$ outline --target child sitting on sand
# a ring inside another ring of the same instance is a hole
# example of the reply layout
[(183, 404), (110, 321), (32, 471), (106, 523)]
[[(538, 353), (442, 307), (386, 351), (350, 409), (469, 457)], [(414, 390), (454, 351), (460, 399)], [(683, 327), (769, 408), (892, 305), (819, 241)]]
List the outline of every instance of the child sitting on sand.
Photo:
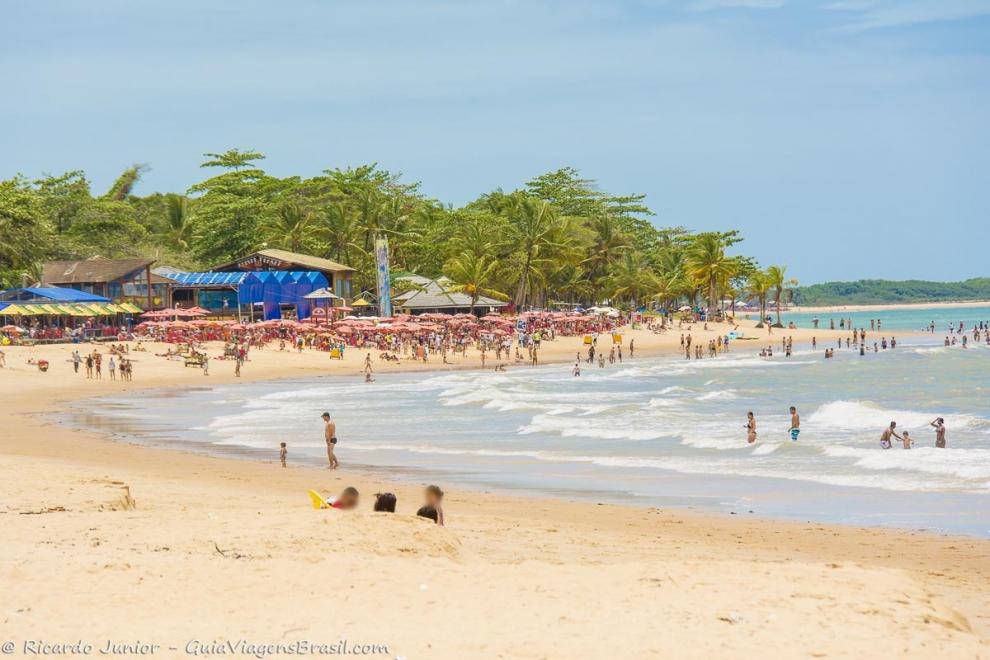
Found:
[(442, 490), (437, 485), (430, 485), (425, 490), (425, 498), (426, 502), (423, 509), (430, 508), (436, 511), (436, 516), (435, 521), (442, 526), (444, 525), (444, 518), (442, 506), (442, 502), (444, 494)]
[(374, 512), (395, 512), (397, 502), (397, 498), (394, 494), (386, 492), (387, 493), (378, 493), (375, 495)]
[(436, 523), (439, 523), (438, 518), (438, 513), (434, 507), (427, 505), (425, 505), (417, 511), (417, 516), (427, 518), (432, 520)]
[(351, 510), (357, 508), (359, 501), (359, 493), (357, 489), (353, 487), (348, 487), (343, 490), (341, 494), (331, 505), (332, 508), (343, 510)]

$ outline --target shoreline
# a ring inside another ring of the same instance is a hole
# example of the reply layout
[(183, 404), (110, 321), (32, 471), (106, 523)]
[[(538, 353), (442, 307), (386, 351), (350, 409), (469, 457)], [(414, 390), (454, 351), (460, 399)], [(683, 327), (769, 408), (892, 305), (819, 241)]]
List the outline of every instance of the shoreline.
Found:
[[(441, 529), (411, 515), (420, 487), (373, 472), (334, 473), (302, 465), (284, 470), (268, 462), (208, 456), (189, 451), (142, 446), (88, 431), (71, 431), (43, 417), (58, 405), (115, 392), (202, 386), (203, 375), (165, 363), (139, 362), (135, 382), (94, 394), (90, 383), (52, 378), (10, 361), (14, 371), (0, 370), (0, 392), (6, 402), (0, 418), (7, 431), (0, 440), (3, 513), (10, 529), (0, 587), (11, 595), (6, 626), (16, 636), (133, 638), (182, 643), (185, 638), (237, 637), (241, 629), (268, 642), (295, 636), (389, 643), (391, 652), (418, 657), (594, 657), (621, 649), (627, 657), (716, 653), (737, 657), (771, 649), (779, 656), (879, 652), (897, 637), (902, 655), (924, 657), (935, 644), (951, 657), (990, 657), (990, 541), (959, 536), (733, 516), (678, 508), (601, 504), (559, 498), (493, 494), (480, 488), (447, 493), (447, 527)], [(331, 494), (352, 483), (363, 493), (362, 509), (351, 515), (312, 511), (303, 497), (308, 486)], [(289, 356), (270, 355), (246, 366), (244, 383), (334, 374), (290, 364)], [(399, 514), (370, 514), (370, 494), (387, 486), (399, 495)], [(354, 350), (333, 372), (356, 377), (364, 354)], [(220, 363), (210, 385), (238, 382)], [(583, 607), (589, 590), (600, 594), (598, 608)], [(251, 594), (233, 610), (226, 594)], [(573, 345), (561, 346), (559, 364), (568, 364)], [(545, 631), (551, 625), (563, 633), (548, 641)], [(507, 632), (492, 642), (491, 625)], [(42, 575), (62, 578), (56, 590)], [(143, 617), (130, 616), (137, 597)], [(886, 611), (897, 600), (898, 617)], [(448, 364), (444, 370), (477, 368)]]
[[(721, 517), (747, 513), (747, 507), (762, 508), (742, 501), (731, 504), (727, 502), (709, 503), (699, 496), (677, 495), (650, 496), (623, 490), (568, 490), (548, 483), (524, 485), (472, 479), (470, 473), (444, 467), (416, 467), (405, 462), (379, 466), (345, 459), (348, 473), (355, 471), (366, 479), (376, 478), (382, 482), (408, 485), (419, 482), (427, 475), (435, 475), (435, 480), (477, 493), (494, 493), (507, 496), (559, 500), (575, 503), (597, 503), (603, 501), (616, 505), (643, 509), (661, 507), (684, 512), (693, 511)], [(103, 394), (93, 398), (64, 400), (70, 409), (64, 413), (36, 413), (40, 421), (54, 423), (70, 431), (91, 432), (131, 446), (156, 448), (223, 460), (241, 460), (272, 464), (274, 451), (254, 446), (215, 444), (207, 440), (202, 441), (174, 438), (175, 428), (144, 432), (128, 423), (127, 419), (95, 412), (89, 422), (85, 410), (87, 403), (99, 404)], [(873, 525), (821, 515), (807, 522), (859, 529), (873, 528), (898, 532), (928, 534), (943, 537), (971, 538), (990, 541), (990, 532), (981, 525), (940, 527), (919, 522), (905, 522)], [(742, 483), (751, 482), (748, 488), (761, 490), (769, 485), (791, 501), (792, 512), (748, 510), (748, 516), (767, 522), (777, 521), (790, 522), (807, 518), (795, 500), (785, 493), (795, 484), (780, 476), (709, 474), (704, 477), (714, 484)], [(839, 485), (813, 481), (804, 481), (802, 501), (824, 501), (828, 495), (858, 500), (860, 506), (874, 494), (912, 498), (921, 497), (923, 493), (857, 485)], [(274, 391), (281, 386), (316, 386), (328, 382), (335, 384), (346, 383), (345, 377), (338, 375), (288, 376), (250, 381), (246, 384), (271, 386)], [(140, 388), (139, 393), (157, 400), (160, 405), (176, 395), (200, 388), (213, 388), (212, 384), (191, 386), (174, 385)], [(289, 461), (296, 467), (320, 470), (326, 457), (305, 455)], [(656, 482), (675, 482), (690, 478), (690, 474), (670, 469), (657, 471)], [(421, 369), (407, 373), (433, 374), (452, 371), (484, 373), (468, 365), (459, 365), (445, 372)], [(627, 362), (623, 366), (636, 368), (637, 362)], [(112, 404), (123, 403), (118, 396)], [(733, 494), (727, 493), (723, 497), (733, 498)]]

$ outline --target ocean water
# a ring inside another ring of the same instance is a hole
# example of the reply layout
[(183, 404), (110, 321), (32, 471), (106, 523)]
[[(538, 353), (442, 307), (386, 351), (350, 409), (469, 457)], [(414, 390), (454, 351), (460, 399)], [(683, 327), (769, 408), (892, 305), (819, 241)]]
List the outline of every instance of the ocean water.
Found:
[[(838, 350), (831, 361), (810, 352), (764, 359), (749, 353), (731, 353), (713, 360), (638, 359), (600, 369), (586, 364), (580, 377), (572, 377), (570, 365), (516, 368), (506, 373), (482, 372), (382, 375), (371, 385), (354, 376), (231, 385), (105, 398), (102, 405), (73, 412), (71, 423), (107, 429), (129, 440), (274, 461), (279, 441), (287, 441), (291, 463), (326, 464), (320, 413), (329, 409), (338, 424), (338, 455), (344, 466), (372, 467), (417, 481), (655, 506), (678, 506), (802, 520), (903, 527), (990, 536), (990, 347), (950, 347), (905, 341), (895, 349), (859, 356), (855, 350)], [(880, 449), (878, 436), (892, 419), (915, 438), (915, 449)], [(946, 418), (948, 449), (936, 449), (930, 422), (938, 415)], [(788, 406), (796, 405), (803, 419), (799, 442), (790, 442)], [(746, 411), (755, 412), (759, 434), (756, 445), (746, 444)]]
[[(788, 312), (782, 313), (782, 321), (786, 324), (792, 320), (800, 328), (811, 328), (813, 318), (819, 318), (821, 328), (829, 328), (829, 319), (834, 319), (837, 329), (840, 318), (852, 319), (854, 327), (870, 329), (870, 319), (878, 319), (882, 322), (881, 335), (883, 330), (919, 331), (928, 329), (931, 322), (935, 323), (935, 335), (944, 338), (950, 324), (955, 328), (962, 321), (966, 328), (971, 328), (981, 322), (990, 322), (990, 306), (956, 307), (946, 306), (944, 307), (916, 308), (862, 312), (844, 312), (840, 311), (812, 313), (808, 312), (794, 313)], [(767, 312), (774, 312), (771, 305)]]

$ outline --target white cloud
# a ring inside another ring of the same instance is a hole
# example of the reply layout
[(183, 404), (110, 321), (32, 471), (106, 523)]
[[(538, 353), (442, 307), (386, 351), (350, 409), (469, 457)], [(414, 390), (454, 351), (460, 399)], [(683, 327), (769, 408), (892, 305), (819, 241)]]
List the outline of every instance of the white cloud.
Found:
[(687, 8), (692, 11), (710, 11), (724, 9), (776, 9), (785, 5), (787, 0), (696, 0), (689, 4)]
[[(990, 0), (914, 0), (910, 2), (897, 2), (868, 5), (859, 10), (862, 12), (860, 20), (847, 26), (845, 30), (854, 32), (930, 23), (958, 21), (990, 15)], [(855, 10), (852, 5), (867, 4), (840, 0), (828, 8), (841, 9), (843, 4), (847, 10)]]

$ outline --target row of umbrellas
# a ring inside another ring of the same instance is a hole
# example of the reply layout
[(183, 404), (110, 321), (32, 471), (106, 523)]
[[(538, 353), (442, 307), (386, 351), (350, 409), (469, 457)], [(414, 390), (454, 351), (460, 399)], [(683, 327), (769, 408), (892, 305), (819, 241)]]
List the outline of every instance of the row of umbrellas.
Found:
[(141, 318), (184, 318), (201, 317), (210, 313), (209, 311), (200, 307), (194, 307), (190, 308), (173, 308), (150, 311), (141, 314)]
[(74, 304), (62, 303), (12, 303), (0, 308), (0, 316), (60, 316), (83, 317), (112, 316), (119, 314), (133, 314), (142, 312), (140, 308), (130, 303), (78, 303)]

